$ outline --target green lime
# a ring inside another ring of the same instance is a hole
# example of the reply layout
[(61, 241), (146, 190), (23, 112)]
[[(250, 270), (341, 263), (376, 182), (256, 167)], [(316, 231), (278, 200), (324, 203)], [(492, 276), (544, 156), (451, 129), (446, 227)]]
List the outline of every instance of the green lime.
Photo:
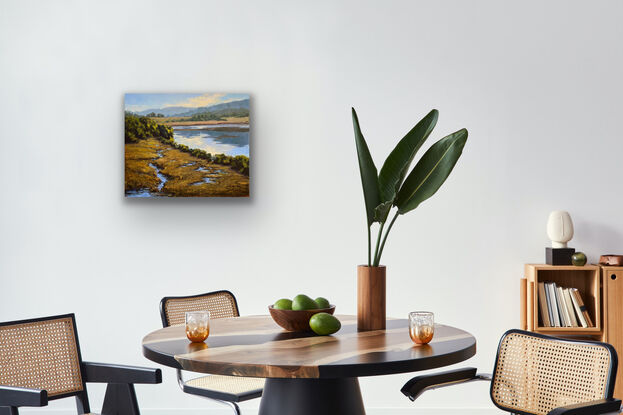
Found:
[(294, 297), (292, 304), (292, 310), (308, 310), (317, 309), (318, 307), (315, 301), (306, 295), (301, 294)]
[(315, 299), (315, 301), (320, 309), (323, 309), (330, 308), (330, 304), (328, 300), (327, 299), (322, 297), (319, 297)]
[(339, 331), (341, 327), (341, 323), (337, 318), (332, 315), (327, 313), (322, 312), (313, 315), (310, 319), (309, 323), (310, 327), (316, 334), (321, 335), (330, 335)]
[(587, 258), (585, 254), (581, 252), (577, 252), (572, 255), (572, 264), (575, 266), (584, 266), (587, 262)]
[(285, 298), (277, 300), (273, 305), (274, 310), (275, 309), (288, 310), (292, 310), (292, 300)]

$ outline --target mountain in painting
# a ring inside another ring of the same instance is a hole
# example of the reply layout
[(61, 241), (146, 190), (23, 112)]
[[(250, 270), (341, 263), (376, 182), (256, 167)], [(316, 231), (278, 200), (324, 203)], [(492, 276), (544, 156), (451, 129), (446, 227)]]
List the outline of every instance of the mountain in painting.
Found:
[(191, 116), (198, 113), (215, 112), (231, 109), (249, 109), (250, 102), (248, 98), (243, 100), (240, 100), (229, 102), (203, 107), (192, 108), (186, 107), (172, 107), (154, 108), (137, 112), (138, 115), (146, 115), (152, 113), (157, 113), (162, 114), (166, 117), (177, 116)]

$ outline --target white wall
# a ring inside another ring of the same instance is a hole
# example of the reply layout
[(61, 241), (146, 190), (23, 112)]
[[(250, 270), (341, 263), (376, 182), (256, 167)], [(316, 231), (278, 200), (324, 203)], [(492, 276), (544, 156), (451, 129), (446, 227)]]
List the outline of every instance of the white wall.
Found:
[[(378, 165), (401, 136), (432, 107), (442, 113), (434, 138), (466, 126), (471, 134), (462, 159), (442, 190), (410, 215), (398, 219), (382, 260), (388, 265), (388, 315), (403, 316), (412, 309), (434, 310), (439, 322), (463, 327), (477, 336), (479, 352), (468, 364), (490, 371), (499, 334), (518, 324), (518, 283), (525, 262), (542, 262), (547, 239), (544, 226), (550, 209), (569, 209), (577, 227), (572, 246), (587, 253), (592, 262), (602, 253), (623, 252), (621, 130), (623, 4), (619, 1), (325, 1), (0, 1), (0, 180), (2, 187), (0, 225), (0, 321), (75, 311), (85, 359), (150, 365), (141, 354), (141, 336), (160, 326), (157, 307), (160, 297), (228, 288), (237, 294), (243, 314), (262, 314), (273, 299), (303, 292), (329, 296), (344, 314), (355, 312), (355, 266), (366, 258), (363, 202), (349, 111), (354, 105)], [(252, 97), (252, 197), (248, 200), (125, 200), (123, 196), (122, 98), (128, 92), (249, 92)], [(386, 415), (390, 408), (414, 408), (397, 390), (410, 374), (361, 380), (366, 405)], [(171, 370), (165, 370), (165, 385), (139, 388), (140, 401), (145, 408), (219, 408), (177, 391)], [(485, 384), (426, 394), (417, 405), (421, 408), (463, 407), (491, 409)], [(103, 389), (93, 387), (93, 407), (99, 407)], [(73, 406), (71, 401), (54, 404), (57, 409)]]

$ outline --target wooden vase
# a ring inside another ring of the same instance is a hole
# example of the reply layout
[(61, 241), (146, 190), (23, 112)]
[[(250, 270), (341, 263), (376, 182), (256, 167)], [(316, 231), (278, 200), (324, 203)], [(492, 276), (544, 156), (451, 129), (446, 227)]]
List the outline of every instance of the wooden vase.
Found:
[(371, 267), (363, 265), (359, 265), (357, 269), (357, 285), (358, 301), (357, 313), (358, 331), (386, 329), (386, 266)]

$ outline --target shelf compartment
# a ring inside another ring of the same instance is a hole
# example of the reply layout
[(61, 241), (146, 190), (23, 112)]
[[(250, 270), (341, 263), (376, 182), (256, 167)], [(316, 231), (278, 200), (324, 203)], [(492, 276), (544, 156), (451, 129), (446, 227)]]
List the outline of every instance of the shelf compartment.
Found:
[[(580, 267), (574, 266), (557, 266), (537, 264), (526, 264), (525, 269), (525, 275), (527, 279), (528, 288), (529, 306), (527, 312), (527, 321), (528, 329), (539, 333), (557, 335), (586, 335), (597, 336), (602, 334), (601, 315), (601, 279), (599, 266), (593, 265), (588, 265)], [(560, 286), (568, 288), (578, 288), (588, 312), (595, 326), (586, 328), (578, 327), (544, 327), (539, 325), (538, 282), (553, 282)]]

